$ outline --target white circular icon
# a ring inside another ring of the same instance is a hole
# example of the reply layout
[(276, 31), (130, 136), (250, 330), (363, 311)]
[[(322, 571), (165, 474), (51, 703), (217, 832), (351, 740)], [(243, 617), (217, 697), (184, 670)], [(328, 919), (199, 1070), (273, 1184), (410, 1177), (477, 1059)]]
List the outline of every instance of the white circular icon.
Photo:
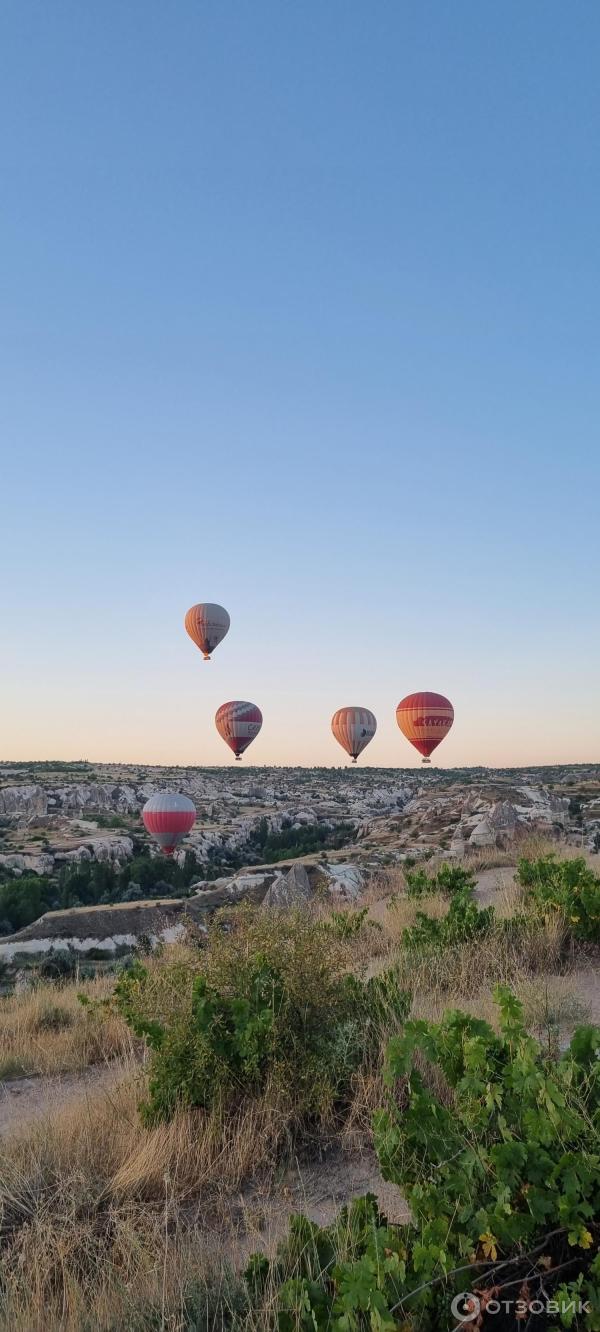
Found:
[(479, 1315), (481, 1308), (481, 1302), (477, 1296), (471, 1292), (462, 1292), (453, 1298), (450, 1308), (452, 1315), (461, 1323), (471, 1322)]

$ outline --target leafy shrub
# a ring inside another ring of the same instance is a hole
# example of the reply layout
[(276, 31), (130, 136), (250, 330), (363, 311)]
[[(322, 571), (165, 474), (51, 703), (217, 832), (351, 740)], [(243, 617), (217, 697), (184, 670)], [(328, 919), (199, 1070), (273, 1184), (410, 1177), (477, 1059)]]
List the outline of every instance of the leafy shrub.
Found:
[(455, 893), (451, 900), (447, 914), (439, 919), (432, 918), (422, 911), (417, 913), (415, 924), (403, 930), (402, 941), (405, 947), (411, 950), (442, 948), (455, 944), (459, 944), (487, 934), (492, 928), (495, 918), (494, 908), (490, 906), (479, 909), (470, 888)]
[(547, 917), (553, 913), (561, 913), (573, 937), (596, 943), (600, 943), (600, 879), (582, 858), (558, 861), (553, 854), (535, 860), (521, 859), (518, 866), (518, 880), (526, 890), (526, 904), (533, 911)]
[[(333, 1225), (323, 1229), (297, 1217), (273, 1261), (255, 1256), (245, 1277), (254, 1307), (275, 1308), (280, 1332), (323, 1332), (328, 1328), (344, 1332), (394, 1332), (447, 1332), (461, 1325), (515, 1332), (520, 1326), (600, 1328), (600, 1029), (579, 1028), (561, 1059), (553, 1059), (526, 1033), (520, 1004), (506, 988), (497, 988), (501, 1031), (463, 1012), (448, 1012), (439, 1024), (412, 1021), (389, 1044), (386, 1075), (390, 1088), (390, 1106), (375, 1116), (376, 1146), (384, 1177), (403, 1189), (413, 1219), (406, 1226), (388, 1226), (371, 1195), (342, 1210)], [(456, 1317), (450, 1302), (466, 1289), (476, 1293), (483, 1315)], [(540, 1295), (560, 1320), (538, 1318)], [(572, 1310), (586, 1300), (590, 1310), (581, 1316)]]
[(268, 913), (248, 906), (216, 915), (210, 928), (208, 946), (199, 954), (177, 962), (162, 961), (148, 967), (136, 964), (116, 982), (116, 1006), (136, 1033), (145, 1038), (152, 1052), (149, 1101), (142, 1112), (149, 1123), (170, 1116), (178, 1104), (232, 1110), (246, 1098), (260, 1094), (268, 1088), (294, 1099), (299, 1116), (326, 1116), (349, 1092), (353, 1072), (378, 1045), (377, 1028), (383, 1007), (393, 1005), (400, 1021), (406, 1014), (407, 998), (394, 990), (393, 979), (379, 977), (365, 985), (345, 973), (345, 952), (341, 943), (315, 921), (296, 913)]
[(405, 879), (407, 887), (407, 896), (414, 898), (421, 898), (424, 896), (432, 895), (437, 891), (435, 883), (435, 878), (430, 875), (421, 867), (411, 871), (405, 871)]
[(409, 897), (417, 898), (438, 893), (451, 897), (455, 894), (474, 890), (475, 884), (475, 878), (473, 872), (457, 866), (450, 866), (445, 862), (435, 874), (429, 874), (421, 868), (411, 871), (405, 871), (405, 876), (407, 887), (407, 893)]

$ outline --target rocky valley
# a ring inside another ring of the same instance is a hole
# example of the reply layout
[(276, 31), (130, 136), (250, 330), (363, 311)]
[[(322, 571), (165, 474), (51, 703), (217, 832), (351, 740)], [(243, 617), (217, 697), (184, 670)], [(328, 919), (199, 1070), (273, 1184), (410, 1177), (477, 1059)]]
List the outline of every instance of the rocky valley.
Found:
[[(519, 843), (531, 835), (594, 852), (600, 848), (600, 766), (493, 770), (337, 769), (159, 768), (130, 765), (79, 764), (3, 764), (0, 769), (0, 961), (74, 948), (79, 954), (127, 952), (142, 939), (171, 939), (192, 921), (201, 929), (207, 914), (219, 906), (246, 898), (293, 900), (321, 888), (340, 900), (356, 897), (368, 879), (397, 864), (439, 857), (457, 860), (517, 858)], [(147, 798), (163, 789), (182, 792), (194, 800), (197, 823), (170, 863), (160, 856), (144, 828), (139, 814)]]

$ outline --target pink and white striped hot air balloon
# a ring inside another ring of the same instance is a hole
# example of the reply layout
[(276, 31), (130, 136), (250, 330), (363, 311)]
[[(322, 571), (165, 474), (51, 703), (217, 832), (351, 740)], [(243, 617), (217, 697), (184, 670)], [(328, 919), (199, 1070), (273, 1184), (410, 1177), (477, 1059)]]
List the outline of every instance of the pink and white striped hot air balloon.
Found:
[(192, 801), (184, 795), (165, 791), (154, 795), (147, 801), (142, 810), (142, 819), (147, 830), (157, 842), (163, 854), (171, 856), (178, 845), (194, 825), (196, 818), (196, 810)]
[(352, 759), (355, 764), (358, 757), (375, 734), (377, 726), (376, 718), (369, 709), (354, 706), (340, 708), (334, 713), (331, 724), (332, 731), (336, 739)]
[(236, 760), (240, 760), (243, 753), (259, 733), (263, 720), (261, 711), (257, 706), (249, 702), (238, 700), (223, 704), (218, 710), (215, 717), (215, 722), (218, 732), (235, 754)]

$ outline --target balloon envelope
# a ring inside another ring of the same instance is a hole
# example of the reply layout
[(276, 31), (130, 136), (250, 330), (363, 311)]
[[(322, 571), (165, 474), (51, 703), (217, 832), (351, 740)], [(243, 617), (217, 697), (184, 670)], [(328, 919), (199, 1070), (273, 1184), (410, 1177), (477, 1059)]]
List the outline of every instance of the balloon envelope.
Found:
[(142, 819), (147, 830), (154, 838), (165, 855), (172, 855), (177, 846), (194, 825), (196, 818), (196, 810), (194, 804), (188, 797), (172, 792), (162, 792), (154, 795), (147, 801), (142, 810)]
[(249, 702), (238, 700), (223, 704), (218, 710), (215, 717), (215, 722), (218, 732), (235, 754), (236, 759), (240, 759), (242, 754), (258, 734), (261, 728), (263, 719), (260, 709), (255, 705)]
[(338, 742), (352, 758), (354, 762), (375, 734), (377, 726), (376, 718), (370, 710), (355, 706), (339, 708), (334, 714), (331, 723), (332, 732)]
[(185, 625), (186, 631), (202, 652), (205, 660), (209, 660), (211, 653), (227, 634), (230, 626), (230, 618), (228, 612), (220, 605), (213, 603), (198, 603), (190, 608), (185, 617)]
[(398, 705), (396, 712), (397, 723), (401, 731), (426, 760), (449, 732), (454, 720), (454, 712), (452, 704), (446, 697), (432, 691), (424, 691), (412, 694), (404, 698)]

